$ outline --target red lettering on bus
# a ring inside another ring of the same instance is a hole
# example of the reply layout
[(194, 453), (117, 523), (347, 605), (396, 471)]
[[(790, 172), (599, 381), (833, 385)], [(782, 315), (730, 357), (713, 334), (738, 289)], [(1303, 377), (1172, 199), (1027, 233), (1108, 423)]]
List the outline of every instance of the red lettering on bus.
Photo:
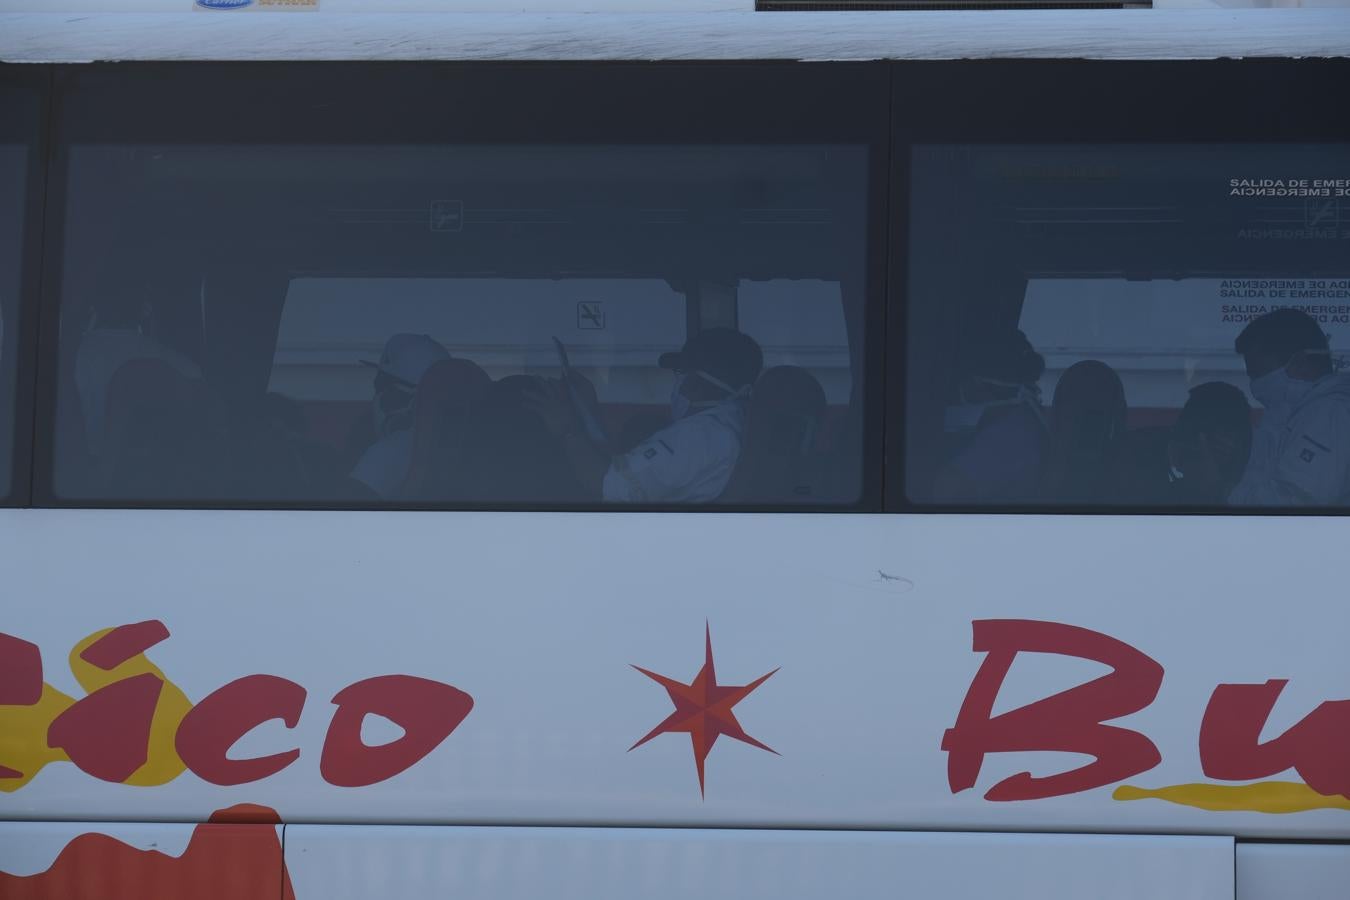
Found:
[(149, 620), (143, 622), (119, 626), (88, 646), (80, 655), (83, 660), (107, 672), (170, 637), (170, 632), (160, 620)]
[[(451, 734), (471, 711), (474, 702), (468, 694), (446, 684), (408, 675), (386, 675), (363, 680), (344, 688), (332, 700), (338, 707), (328, 729), (320, 762), (321, 776), (331, 784), (346, 787), (367, 786), (393, 777), (422, 759)], [(381, 715), (402, 727), (405, 733), (392, 743), (371, 747), (361, 740), (362, 723), (368, 714)]]
[[(1091, 764), (1040, 779), (1025, 771), (996, 783), (984, 797), (992, 801), (1030, 800), (1070, 794), (1105, 786), (1153, 768), (1161, 761), (1161, 754), (1150, 739), (1139, 732), (1102, 723), (1143, 709), (1155, 700), (1163, 678), (1163, 667), (1141, 651), (1105, 634), (1066, 624), (1027, 620), (981, 620), (973, 622), (973, 650), (988, 653), (973, 679), (954, 726), (945, 732), (941, 747), (948, 752), (948, 783), (953, 794), (975, 786), (986, 753), (1049, 750), (1094, 756)], [(1114, 670), (1096, 679), (994, 717), (992, 710), (999, 691), (1018, 653), (1050, 653), (1101, 662)]]
[(1314, 791), (1329, 796), (1339, 794), (1350, 798), (1350, 700), (1324, 702), (1278, 737), (1263, 743), (1259, 739), (1275, 704), (1288, 682), (1283, 678), (1259, 684), (1220, 684), (1213, 693), (1202, 718), (1199, 745), (1201, 768), (1208, 777), (1232, 781), (1262, 779), (1293, 768)]
[(153, 673), (143, 673), (108, 685), (83, 698), (61, 713), (49, 726), (47, 740), (49, 746), (64, 750), (74, 764), (88, 774), (105, 781), (123, 782), (147, 762), (151, 723), (164, 682)]
[(0, 705), (29, 706), (39, 703), (43, 689), (43, 671), (40, 648), (36, 645), (5, 633), (0, 633)]
[(253, 782), (277, 773), (295, 761), (301, 755), (298, 748), (270, 755), (245, 759), (228, 759), (227, 752), (238, 740), (255, 727), (273, 719), (280, 719), (289, 729), (297, 726), (307, 695), (305, 688), (294, 682), (274, 675), (256, 674), (237, 679), (209, 694), (189, 711), (178, 727), (175, 739), (175, 750), (191, 771), (205, 781), (224, 786)]

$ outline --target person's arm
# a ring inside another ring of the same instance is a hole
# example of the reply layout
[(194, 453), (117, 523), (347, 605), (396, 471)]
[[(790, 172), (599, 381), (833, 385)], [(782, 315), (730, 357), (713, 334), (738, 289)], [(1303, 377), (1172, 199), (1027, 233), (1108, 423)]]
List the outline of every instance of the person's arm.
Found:
[(1344, 405), (1344, 398), (1332, 396), (1301, 411), (1292, 420), (1275, 472), (1276, 489), (1293, 505), (1328, 505), (1336, 503), (1344, 496), (1347, 465), (1350, 461), (1350, 447), (1345, 443), (1350, 428), (1350, 409)]
[(1288, 423), (1275, 452), (1272, 467), (1268, 472), (1248, 473), (1256, 477), (1245, 477), (1229, 501), (1245, 505), (1276, 507), (1326, 505), (1337, 503), (1344, 494), (1349, 446), (1345, 443), (1350, 433), (1350, 409), (1343, 408), (1335, 397), (1300, 410)]

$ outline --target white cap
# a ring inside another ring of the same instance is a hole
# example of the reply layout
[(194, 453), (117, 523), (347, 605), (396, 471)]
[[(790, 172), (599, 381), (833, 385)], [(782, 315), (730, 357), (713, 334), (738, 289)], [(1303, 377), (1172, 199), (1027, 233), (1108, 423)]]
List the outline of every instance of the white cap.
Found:
[(363, 364), (377, 368), (382, 373), (390, 376), (414, 389), (429, 369), (436, 363), (451, 358), (447, 349), (428, 335), (403, 333), (394, 335), (388, 339), (378, 362), (362, 360)]

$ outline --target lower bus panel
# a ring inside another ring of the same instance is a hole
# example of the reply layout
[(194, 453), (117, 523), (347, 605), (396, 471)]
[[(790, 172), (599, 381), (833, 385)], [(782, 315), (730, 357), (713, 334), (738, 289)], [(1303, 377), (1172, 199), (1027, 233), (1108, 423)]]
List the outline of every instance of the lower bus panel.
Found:
[[(703, 829), (295, 825), (227, 824), (17, 823), (0, 823), (0, 898), (7, 900), (428, 900), (435, 898), (513, 900), (665, 900), (739, 900), (756, 897), (790, 900), (849, 898), (949, 898), (953, 900), (1126, 900), (1232, 900), (1235, 895), (1233, 838), (1186, 836), (928, 833)], [(1237, 892), (1241, 898), (1334, 896), (1318, 888), (1344, 861), (1333, 848), (1314, 859), (1313, 878), (1297, 879), (1299, 862), (1282, 851), (1316, 855), (1303, 847), (1276, 848), (1275, 868), (1268, 853), (1246, 846), (1238, 848), (1239, 872), (1244, 855), (1256, 879), (1256, 892)], [(1272, 884), (1301, 884), (1298, 894), (1270, 894)]]
[(1080, 900), (1084, 898), (1230, 900), (1234, 897), (1234, 843), (1231, 838), (1130, 836), (623, 828), (405, 827), (287, 826), (285, 860), (298, 900), (415, 900), (485, 898), (496, 900), (742, 900), (761, 897), (776, 900), (817, 900), (881, 898), (941, 898), (955, 900)]
[(1237, 900), (1284, 900), (1289, 897), (1301, 900), (1343, 900), (1350, 895), (1350, 844), (1290, 843), (1254, 843), (1239, 843), (1236, 853)]

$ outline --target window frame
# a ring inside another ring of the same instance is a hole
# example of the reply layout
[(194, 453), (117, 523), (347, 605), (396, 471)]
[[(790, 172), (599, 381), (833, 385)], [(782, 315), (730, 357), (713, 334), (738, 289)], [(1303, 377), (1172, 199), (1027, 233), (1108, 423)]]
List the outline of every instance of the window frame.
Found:
[[(54, 117), (48, 184), (33, 452), (32, 504), (57, 508), (248, 509), (750, 512), (864, 512), (881, 510), (887, 248), (885, 243), (890, 152), (889, 72), (885, 63), (363, 63), (143, 63), (55, 67), (54, 78), (59, 107)], [(734, 505), (489, 503), (215, 502), (65, 499), (54, 491), (58, 349), (67, 175), (72, 144), (158, 143), (455, 144), (527, 143), (664, 145), (861, 144), (868, 148), (863, 305), (863, 368), (854, 380), (867, 387), (863, 395), (859, 499), (853, 504)], [(401, 97), (435, 97), (422, 108), (389, 100)]]
[(899, 63), (893, 70), (893, 165), (891, 173), (890, 269), (887, 326), (887, 396), (895, 398), (886, 420), (886, 512), (927, 514), (1050, 515), (1345, 515), (1350, 507), (1117, 506), (1113, 505), (915, 503), (907, 496), (906, 398), (909, 376), (910, 335), (909, 238), (918, 224), (910, 207), (911, 155), (914, 145), (1105, 144), (1350, 143), (1350, 120), (1335, 116), (1329, 103), (1335, 84), (1350, 84), (1350, 59), (1232, 59), (1208, 61), (986, 60)]
[(0, 118), (0, 141), (17, 143), (25, 147), (24, 198), (20, 214), (19, 287), (15, 321), (6, 324), (6, 340), (12, 329), (15, 351), (15, 365), (10, 482), (6, 491), (0, 494), (0, 507), (26, 507), (32, 504), (33, 442), (40, 315), (37, 300), (41, 292), (44, 250), (46, 246), (45, 195), (50, 157), (49, 150), (51, 111), (51, 70), (46, 67), (0, 65), (0, 90), (19, 94), (16, 104), (31, 105), (31, 114)]

